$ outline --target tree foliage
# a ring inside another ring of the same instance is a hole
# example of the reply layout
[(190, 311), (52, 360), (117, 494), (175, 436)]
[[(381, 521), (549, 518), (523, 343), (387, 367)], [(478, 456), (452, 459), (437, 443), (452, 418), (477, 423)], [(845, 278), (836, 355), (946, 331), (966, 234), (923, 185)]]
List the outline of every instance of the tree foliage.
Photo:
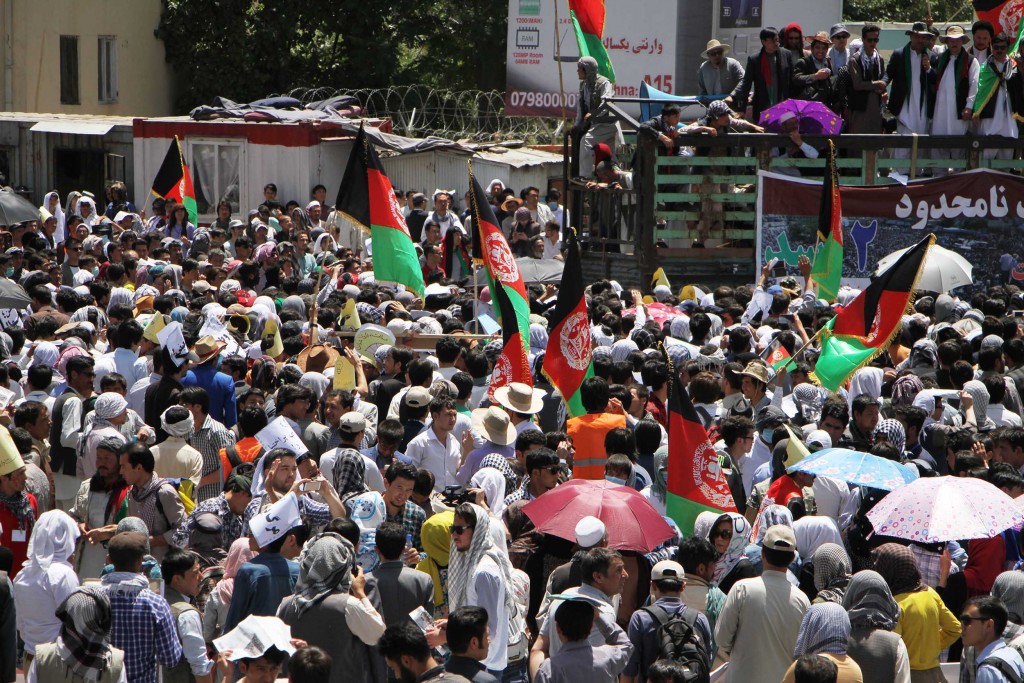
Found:
[[(854, 22), (906, 22), (923, 21), (928, 18), (928, 0), (844, 0), (844, 20)], [(930, 0), (931, 17), (936, 24), (943, 24), (948, 21), (971, 22), (973, 18), (970, 0)]]
[(176, 75), (175, 102), (182, 113), (219, 95), (242, 103), (298, 87), (359, 88), (384, 88), (392, 85), (420, 83), (445, 89), (500, 89), (504, 87), (507, 4), (499, 0), (425, 0), (404, 5), (366, 0), (165, 0), (156, 36), (164, 42), (166, 57)]

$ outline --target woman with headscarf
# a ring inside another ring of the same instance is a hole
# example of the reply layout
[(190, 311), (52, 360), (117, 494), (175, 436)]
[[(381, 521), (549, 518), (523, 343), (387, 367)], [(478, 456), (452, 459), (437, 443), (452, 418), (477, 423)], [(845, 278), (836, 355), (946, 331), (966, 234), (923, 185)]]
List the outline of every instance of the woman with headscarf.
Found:
[(488, 612), (488, 628), (490, 635), (490, 645), (487, 656), (481, 662), (490, 672), (503, 671), (508, 665), (510, 643), (518, 634), (510, 634), (510, 624), (519, 612), (513, 589), (512, 567), (505, 550), (496, 546), (491, 531), (492, 519), (484, 509), (472, 503), (463, 503), (456, 508), (452, 533), (449, 574), (449, 610), (453, 611), (463, 606), (473, 605), (482, 607)]
[(231, 545), (225, 560), (222, 577), (208, 599), (203, 616), (203, 627), (204, 639), (208, 642), (222, 634), (233, 591), (236, 576), (241, 566), (256, 556), (256, 552), (251, 550), (248, 537), (243, 537), (235, 540)]
[(60, 201), (59, 194), (55, 191), (51, 191), (45, 195), (40, 209), (46, 211), (52, 218), (56, 220), (55, 230), (51, 235), (47, 235), (47, 240), (55, 246), (64, 242), (66, 238), (66, 216)]
[(472, 476), (469, 486), (483, 490), (487, 505), (492, 515), (500, 516), (505, 508), (505, 490), (506, 484), (505, 477), (497, 469), (490, 467), (482, 467)]
[(34, 654), (38, 645), (53, 641), (59, 634), (61, 623), (56, 616), (57, 607), (79, 586), (79, 580), (70, 561), (73, 555), (80, 532), (76, 522), (65, 511), (53, 510), (42, 514), (33, 527), (29, 542), (27, 560), (13, 581), (13, 592), (16, 609), (17, 627), (28, 654)]
[[(863, 676), (861, 668), (847, 653), (848, 643), (851, 630), (850, 618), (842, 606), (834, 603), (824, 603), (811, 606), (804, 615), (793, 655), (795, 660), (805, 655), (819, 655), (833, 662), (839, 671), (835, 683), (863, 683)], [(785, 674), (782, 683), (794, 683), (796, 662), (794, 661)]]
[(910, 683), (911, 677), (907, 649), (902, 638), (894, 632), (901, 614), (900, 608), (894, 599), (884, 578), (875, 571), (863, 570), (853, 576), (844, 594), (842, 605), (847, 611), (851, 625), (851, 633), (848, 641), (847, 654), (860, 665), (866, 683)]
[(583, 136), (579, 152), (580, 167), (579, 172), (582, 177), (589, 178), (594, 174), (595, 161), (594, 156), (596, 146), (601, 143), (608, 145), (613, 154), (617, 145), (622, 144), (622, 133), (616, 118), (606, 110), (604, 101), (615, 96), (613, 84), (606, 78), (598, 74), (598, 63), (593, 57), (585, 56), (578, 59), (577, 70), (580, 84), (574, 130)]
[(896, 451), (900, 454), (901, 458), (904, 456), (906, 441), (906, 434), (904, 426), (898, 421), (894, 419), (884, 419), (879, 421), (874, 434), (875, 443), (886, 442), (895, 447)]
[(427, 518), (421, 526), (421, 540), (425, 556), (417, 565), (416, 569), (424, 572), (431, 576), (434, 587), (434, 598), (435, 616), (448, 613), (448, 580), (451, 540), (451, 529), (454, 523), (454, 511), (445, 511)]
[(990, 432), (996, 428), (996, 424), (987, 414), (990, 398), (989, 391), (983, 382), (976, 380), (972, 380), (965, 383), (963, 387), (963, 392), (970, 395), (973, 400), (973, 410), (979, 432)]
[(817, 595), (811, 597), (814, 604), (828, 602), (840, 604), (851, 577), (852, 567), (849, 557), (843, 547), (834, 543), (825, 543), (817, 548), (812, 557), (814, 587)]
[(914, 683), (928, 683), (932, 681), (944, 681), (940, 668), (939, 656), (943, 650), (958, 640), (962, 630), (958, 617), (947, 608), (942, 599), (934, 590), (923, 583), (914, 556), (907, 547), (894, 543), (885, 543), (874, 551), (874, 568), (886, 582), (902, 612), (894, 632), (901, 636), (907, 648), (911, 671), (911, 678)]
[(661, 516), (666, 516), (667, 478), (667, 467), (668, 453), (667, 448), (659, 448), (654, 455), (654, 470), (651, 474), (652, 478), (652, 483), (640, 492)]
[(96, 210), (96, 205), (94, 200), (90, 197), (82, 195), (77, 202), (77, 213), (82, 219), (84, 225), (91, 229), (94, 226), (100, 222), (100, 217)]
[(307, 541), (299, 558), (300, 572), (294, 595), (284, 598), (276, 615), (290, 626), (293, 637), (303, 639), (310, 645), (323, 648), (332, 658), (330, 683), (340, 683), (359, 680), (372, 683), (368, 646), (376, 644), (385, 629), (384, 621), (365, 595), (366, 577), (355, 564), (355, 550), (351, 543), (337, 533), (324, 532)]
[(717, 517), (713, 525), (704, 536), (713, 544), (720, 555), (711, 583), (716, 584), (726, 595), (737, 581), (756, 576), (751, 562), (746, 557), (744, 552), (749, 542), (751, 528), (746, 519), (737, 513), (726, 513)]
[(794, 535), (797, 541), (797, 549), (801, 557), (810, 560), (819, 547), (827, 543), (832, 543), (842, 546), (843, 542), (838, 526), (831, 518), (819, 516), (807, 516), (793, 522)]
[[(1016, 647), (1024, 646), (1024, 572), (1018, 571), (1007, 571), (1001, 573), (995, 580), (990, 594), (1004, 603), (1007, 610), (1008, 619), (1001, 636), (1003, 641)], [(966, 683), (974, 683), (977, 670), (977, 652), (975, 646), (965, 646), (961, 661), (961, 682)]]
[(471, 274), (471, 261), (465, 235), (460, 229), (446, 231), (442, 239), (442, 268), (451, 280), (456, 281)]
[(25, 679), (30, 682), (63, 681), (73, 683), (122, 683), (126, 681), (123, 651), (110, 645), (110, 635), (112, 628), (112, 614), (110, 602), (104, 589), (94, 585), (87, 585), (77, 589), (60, 602), (56, 612), (60, 627), (54, 641), (39, 645)]

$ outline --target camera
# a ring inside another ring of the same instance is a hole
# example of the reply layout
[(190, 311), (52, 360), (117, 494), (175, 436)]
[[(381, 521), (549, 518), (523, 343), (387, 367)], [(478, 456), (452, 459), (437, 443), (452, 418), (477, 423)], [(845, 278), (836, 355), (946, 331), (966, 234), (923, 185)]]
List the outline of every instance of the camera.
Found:
[(475, 496), (472, 491), (462, 486), (449, 486), (444, 488), (441, 494), (442, 499), (445, 505), (453, 508), (463, 503), (475, 501)]

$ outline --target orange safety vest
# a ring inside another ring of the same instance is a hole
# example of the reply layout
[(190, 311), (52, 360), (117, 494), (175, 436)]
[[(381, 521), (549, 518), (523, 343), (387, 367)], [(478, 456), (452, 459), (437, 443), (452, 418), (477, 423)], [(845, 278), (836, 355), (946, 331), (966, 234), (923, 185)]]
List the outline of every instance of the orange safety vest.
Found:
[(576, 450), (573, 466), (573, 479), (600, 480), (604, 478), (607, 455), (604, 444), (606, 435), (611, 429), (627, 427), (625, 415), (609, 413), (595, 413), (569, 419), (567, 423), (567, 432), (572, 439)]

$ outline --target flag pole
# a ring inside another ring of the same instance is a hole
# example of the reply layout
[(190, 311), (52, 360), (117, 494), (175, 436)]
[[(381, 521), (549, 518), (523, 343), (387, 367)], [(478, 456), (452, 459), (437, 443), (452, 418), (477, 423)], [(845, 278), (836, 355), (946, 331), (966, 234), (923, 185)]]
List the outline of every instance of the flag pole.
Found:
[(554, 4), (555, 20), (555, 61), (558, 70), (559, 86), (559, 98), (561, 110), (561, 117), (564, 123), (566, 118), (565, 99), (565, 92), (563, 78), (563, 66), (561, 60), (560, 44), (561, 40), (560, 34), (559, 9), (560, 0), (555, 0)]
[(791, 358), (791, 362), (796, 363), (797, 359), (800, 355), (803, 352), (821, 335), (825, 328), (826, 327), (822, 327), (805, 343), (793, 354)]

